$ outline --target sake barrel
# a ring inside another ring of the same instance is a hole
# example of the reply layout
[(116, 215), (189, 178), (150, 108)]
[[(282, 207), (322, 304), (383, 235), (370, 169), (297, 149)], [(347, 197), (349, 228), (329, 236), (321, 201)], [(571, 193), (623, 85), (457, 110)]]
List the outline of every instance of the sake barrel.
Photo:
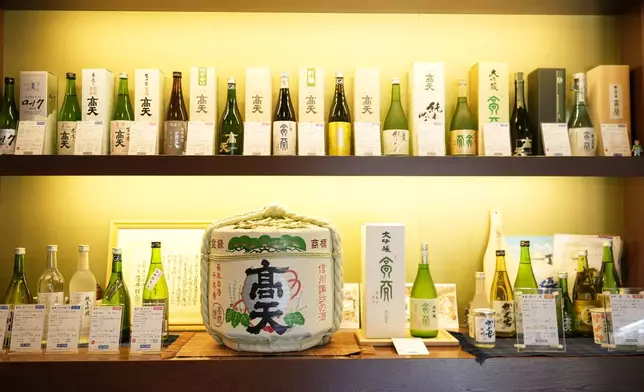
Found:
[(270, 206), (264, 209), (220, 220), (209, 227), (204, 234), (201, 256), (202, 314), (206, 329), (216, 341), (238, 351), (261, 352), (278, 352), (299, 351), (327, 343), (339, 328), (342, 320), (342, 266), (340, 237), (335, 229), (326, 222), (288, 212), (279, 206)]

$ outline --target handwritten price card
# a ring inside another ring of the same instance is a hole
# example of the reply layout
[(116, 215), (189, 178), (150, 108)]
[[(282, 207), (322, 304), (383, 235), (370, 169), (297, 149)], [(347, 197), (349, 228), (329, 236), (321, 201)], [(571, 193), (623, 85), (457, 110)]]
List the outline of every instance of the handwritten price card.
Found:
[(94, 306), (92, 313), (88, 351), (90, 353), (119, 353), (121, 329), (122, 306)]
[(641, 294), (611, 294), (610, 297), (612, 312), (612, 323), (616, 345), (644, 345), (644, 326), (641, 325), (644, 320), (644, 296)]
[(52, 305), (49, 315), (49, 319), (46, 350), (47, 353), (78, 353), (78, 347), (81, 323), (83, 313), (80, 305)]
[(521, 294), (522, 321), (524, 336), (524, 345), (549, 346), (558, 346), (559, 342), (555, 295), (551, 294)]
[(164, 306), (142, 306), (140, 307), (135, 307), (133, 313), (133, 319), (131, 345), (131, 353), (157, 353), (161, 351), (161, 341), (162, 327), (164, 319)]
[(10, 352), (17, 353), (42, 353), (42, 348), (41, 346), (44, 329), (45, 309), (45, 305), (15, 305), (14, 311), (12, 333), (10, 348)]

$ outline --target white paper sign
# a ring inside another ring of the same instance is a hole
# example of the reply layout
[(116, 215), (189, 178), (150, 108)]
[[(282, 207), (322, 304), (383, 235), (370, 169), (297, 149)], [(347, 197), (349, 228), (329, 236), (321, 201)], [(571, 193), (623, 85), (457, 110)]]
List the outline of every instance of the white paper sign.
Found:
[(355, 156), (381, 156), (381, 139), (380, 122), (354, 122), (354, 132), (355, 144), (354, 146)]
[(111, 306), (97, 306), (93, 307), (89, 341), (88, 352), (93, 353), (119, 353), (121, 329), (122, 306)]
[(398, 355), (429, 355), (429, 352), (422, 339), (418, 338), (392, 338), (392, 341), (397, 351)]
[(76, 138), (74, 148), (74, 155), (100, 155), (102, 146), (104, 128), (103, 126), (103, 122), (99, 121), (79, 121), (77, 123)]
[(130, 139), (128, 155), (158, 155), (158, 142), (159, 128), (157, 123), (153, 122), (143, 122), (140, 121), (136, 122), (132, 122), (130, 126)]
[(191, 121), (188, 124), (186, 155), (214, 155), (215, 131), (215, 125), (213, 122)]
[(484, 147), (484, 156), (511, 156), (512, 154), (510, 136), (510, 129), (508, 123), (485, 123), (483, 127)]
[(0, 354), (3, 350), (3, 345), (7, 328), (7, 323), (10, 312), (10, 308), (9, 305), (0, 305)]
[(569, 139), (568, 127), (566, 123), (541, 123), (542, 134), (542, 138), (544, 146), (545, 156), (571, 156), (570, 137)]
[(446, 156), (445, 129), (445, 124), (441, 121), (417, 121), (417, 127), (418, 133), (417, 137), (418, 143), (418, 156)]
[(79, 340), (80, 330), (83, 313), (81, 305), (53, 305), (50, 311), (49, 316), (46, 353), (77, 353)]
[(271, 124), (267, 122), (244, 122), (244, 129), (243, 155), (271, 155)]
[(47, 123), (39, 121), (20, 121), (18, 127), (15, 155), (43, 155), (46, 127)]
[(603, 152), (603, 156), (631, 156), (631, 147), (629, 143), (628, 129), (626, 124), (601, 124)]
[(324, 123), (300, 122), (298, 125), (298, 155), (307, 156), (322, 156), (326, 155), (325, 146), (325, 140)]
[(620, 295), (610, 294), (610, 300), (612, 311), (612, 325), (615, 345), (644, 345), (644, 296), (641, 294), (624, 294)]
[(46, 305), (15, 305), (13, 319), (12, 333), (10, 347), (10, 352), (23, 353), (42, 353), (42, 347), (41, 347), (44, 328), (45, 312)]
[(164, 310), (163, 306), (142, 306), (133, 308), (133, 318), (131, 344), (130, 353), (149, 353), (160, 352), (162, 344), (161, 337), (164, 318)]
[(521, 305), (522, 319), (521, 324), (523, 329), (525, 345), (550, 346), (559, 346), (558, 327), (556, 308), (556, 299), (554, 294), (522, 294), (520, 299)]

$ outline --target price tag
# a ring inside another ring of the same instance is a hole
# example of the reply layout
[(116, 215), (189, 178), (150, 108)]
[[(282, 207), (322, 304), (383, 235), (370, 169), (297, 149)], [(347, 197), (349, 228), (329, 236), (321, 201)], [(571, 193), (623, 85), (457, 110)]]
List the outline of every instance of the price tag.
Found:
[(142, 306), (133, 308), (133, 318), (131, 344), (131, 353), (157, 353), (161, 351), (162, 342), (161, 337), (164, 318), (164, 306)]
[(13, 321), (10, 348), (10, 352), (21, 353), (42, 353), (42, 340), (44, 328), (45, 312), (46, 305), (15, 305), (13, 316)]
[(78, 353), (78, 347), (81, 323), (83, 313), (80, 305), (53, 305), (49, 313), (49, 318), (46, 351), (48, 353)]
[(381, 156), (381, 137), (380, 122), (354, 122), (354, 137), (355, 143), (354, 150), (355, 156)]
[(418, 120), (416, 124), (417, 134), (418, 156), (446, 156), (445, 126), (442, 121), (422, 121)]
[(549, 346), (551, 347), (559, 345), (557, 316), (556, 311), (556, 300), (554, 294), (521, 294), (522, 325), (524, 336), (524, 345)]
[(628, 129), (626, 124), (601, 124), (602, 142), (604, 156), (631, 156), (631, 147), (629, 142)]
[(644, 296), (641, 294), (620, 294), (622, 295), (611, 294), (610, 299), (612, 314), (612, 324), (614, 339), (615, 345), (644, 345), (644, 328), (641, 323), (644, 321)]
[(215, 124), (212, 122), (190, 121), (188, 124), (186, 155), (214, 155), (215, 131)]
[(298, 125), (298, 155), (305, 156), (322, 156), (326, 155), (325, 144), (325, 140), (324, 123), (304, 122), (300, 122)]
[(132, 122), (130, 126), (130, 140), (128, 152), (128, 155), (158, 155), (159, 128), (157, 123), (151, 122)]
[(243, 155), (271, 155), (271, 124), (267, 122), (244, 122)]
[(10, 314), (10, 309), (9, 305), (0, 305), (0, 354), (3, 350), (3, 345), (7, 328), (8, 319)]
[(512, 156), (509, 123), (485, 123), (483, 129), (484, 151), (484, 156)]
[(572, 156), (571, 150), (570, 141), (568, 130), (568, 127), (566, 123), (541, 123), (542, 140), (543, 140), (545, 155), (548, 156)]
[(79, 121), (77, 124), (76, 138), (74, 148), (75, 148), (74, 155), (100, 155), (102, 145), (104, 128), (102, 121)]
[(418, 338), (392, 338), (392, 341), (397, 351), (398, 355), (429, 355), (429, 352), (422, 339)]
[(121, 329), (121, 320), (123, 311), (122, 306), (115, 306), (108, 305), (104, 306), (95, 306), (92, 311), (92, 315), (88, 351), (90, 353), (119, 353)]
[(15, 154), (18, 155), (42, 155), (44, 151), (44, 145), (46, 129), (46, 122), (38, 121), (20, 121), (18, 127)]

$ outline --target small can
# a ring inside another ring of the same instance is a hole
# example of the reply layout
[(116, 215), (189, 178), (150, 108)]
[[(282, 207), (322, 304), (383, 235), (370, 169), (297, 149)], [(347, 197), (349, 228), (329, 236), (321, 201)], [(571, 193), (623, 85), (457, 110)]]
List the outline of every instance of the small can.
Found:
[(495, 317), (496, 313), (494, 309), (478, 308), (473, 310), (474, 337), (476, 346), (483, 348), (493, 348), (495, 345), (496, 332), (495, 323)]

